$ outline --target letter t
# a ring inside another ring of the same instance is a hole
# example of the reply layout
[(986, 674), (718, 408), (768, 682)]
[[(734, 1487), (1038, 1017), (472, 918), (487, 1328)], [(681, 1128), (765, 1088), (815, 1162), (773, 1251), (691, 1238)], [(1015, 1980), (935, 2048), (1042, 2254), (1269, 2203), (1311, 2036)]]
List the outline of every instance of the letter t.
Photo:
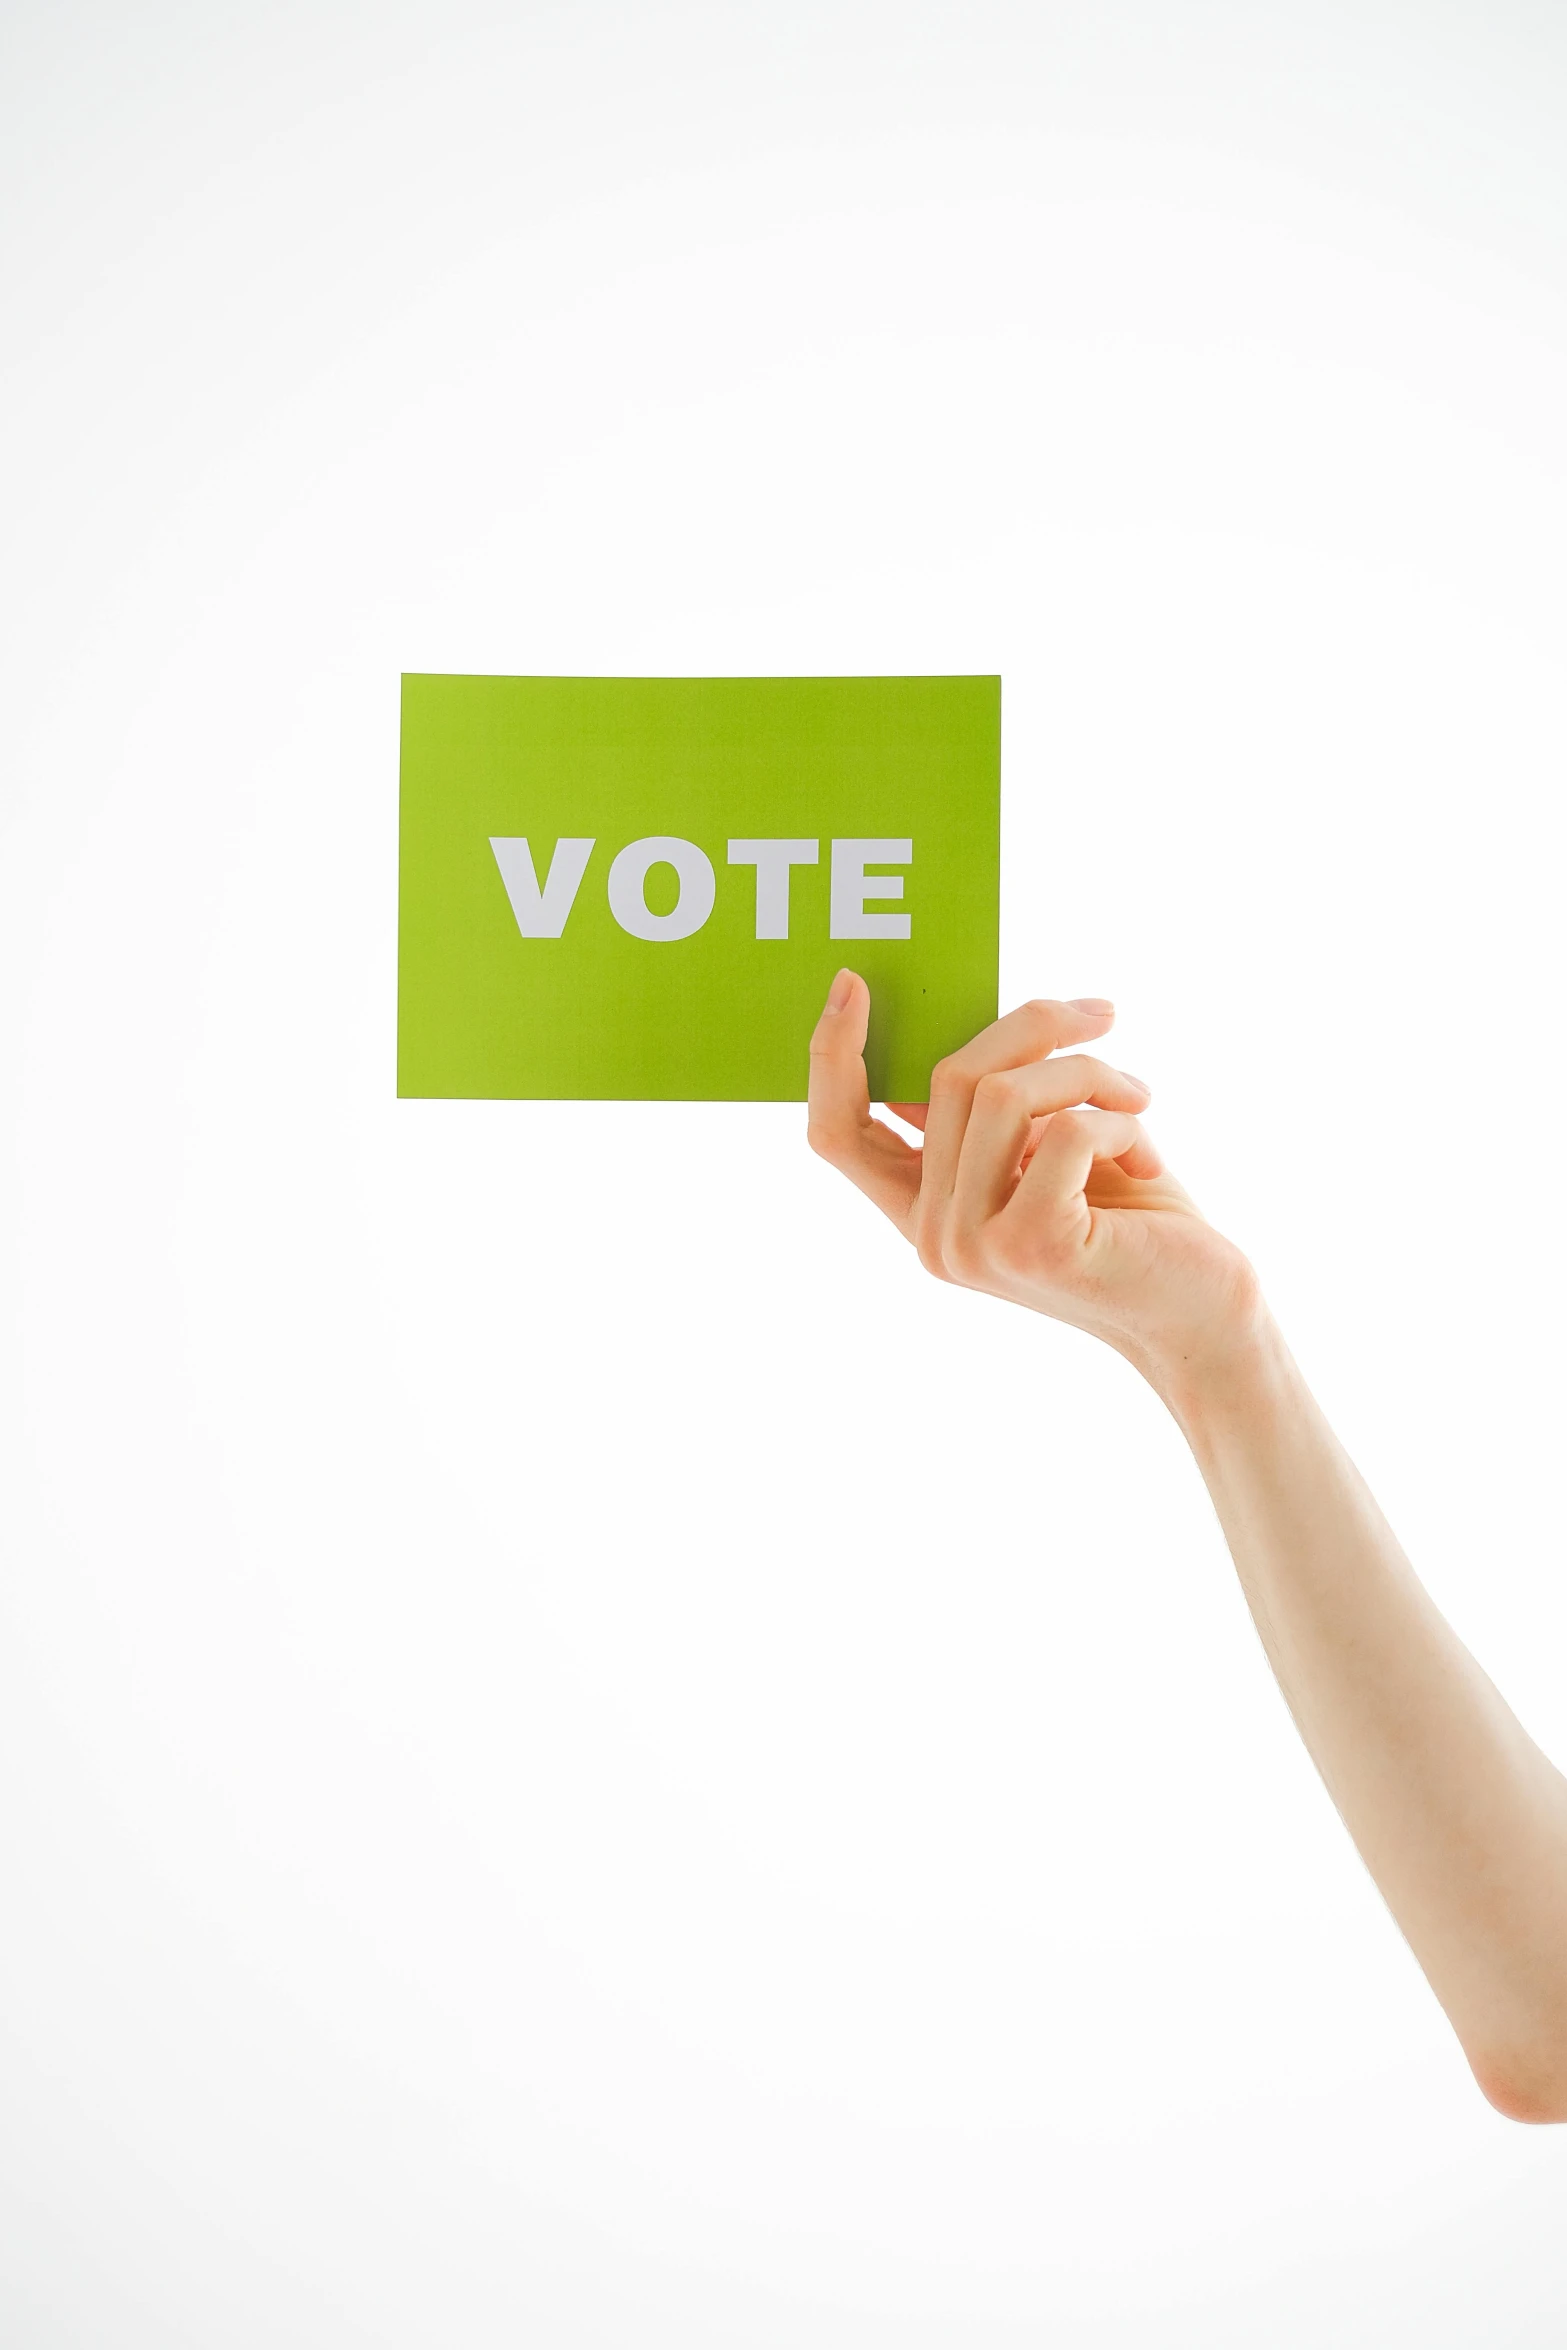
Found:
[(819, 842), (813, 839), (733, 839), (728, 842), (728, 864), (756, 866), (756, 938), (787, 940), (789, 933), (790, 870), (795, 864), (814, 865), (819, 861)]

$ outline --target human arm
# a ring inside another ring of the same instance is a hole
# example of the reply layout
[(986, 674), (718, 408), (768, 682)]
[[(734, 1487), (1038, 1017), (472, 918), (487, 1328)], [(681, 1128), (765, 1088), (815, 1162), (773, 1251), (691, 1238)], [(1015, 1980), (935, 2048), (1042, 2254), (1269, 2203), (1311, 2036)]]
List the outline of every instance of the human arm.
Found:
[(1294, 1366), (1245, 1257), (1209, 1225), (1165, 1170), (1138, 1121), (1149, 1090), (1099, 1057), (1058, 1049), (1097, 1042), (1112, 1025), (1112, 1007), (1097, 1000), (1024, 1005), (937, 1067), (929, 1105), (892, 1105), (925, 1129), (921, 1151), (871, 1117), (863, 1061), (870, 998), (862, 980), (841, 973), (812, 1041), (811, 1144), (877, 1202), (936, 1274), (1076, 1324), (1116, 1347), (1153, 1385), (1185, 1433), (1212, 1496), (1260, 1637), (1304, 1741), (1352, 1837), (1454, 2027), (1484, 2093), (1517, 2120), (1567, 2120), (1567, 1784), (1525, 1732), (1429, 1598)]

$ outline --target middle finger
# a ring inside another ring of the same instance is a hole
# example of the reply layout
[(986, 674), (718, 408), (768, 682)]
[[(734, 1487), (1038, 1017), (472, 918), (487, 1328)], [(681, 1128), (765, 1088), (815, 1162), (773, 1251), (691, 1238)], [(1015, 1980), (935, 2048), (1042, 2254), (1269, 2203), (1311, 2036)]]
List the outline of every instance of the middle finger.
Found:
[(975, 1087), (984, 1076), (1042, 1059), (1062, 1046), (1081, 1043), (1103, 1035), (1113, 1023), (1114, 1007), (1103, 999), (1035, 999), (999, 1019), (933, 1070), (914, 1234), (922, 1261), (931, 1272), (942, 1272), (940, 1236), (949, 1211), (964, 1134), (972, 1108)]

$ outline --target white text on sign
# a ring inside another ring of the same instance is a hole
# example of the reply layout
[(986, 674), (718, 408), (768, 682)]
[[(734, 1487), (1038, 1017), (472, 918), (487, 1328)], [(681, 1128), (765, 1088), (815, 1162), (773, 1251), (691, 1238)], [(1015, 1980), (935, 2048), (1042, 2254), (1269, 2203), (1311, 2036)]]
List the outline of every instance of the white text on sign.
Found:
[[(707, 923), (716, 902), (717, 880), (712, 862), (698, 845), (676, 836), (647, 836), (618, 850), (606, 876), (609, 908), (617, 924), (630, 935), (647, 941), (668, 942), (690, 937)], [(900, 901), (904, 890), (902, 874), (871, 871), (872, 867), (912, 865), (912, 839), (844, 838), (830, 841), (829, 937), (834, 940), (909, 940), (912, 920), (907, 912), (872, 911), (870, 901)], [(522, 937), (561, 938), (578, 895), (596, 841), (593, 837), (557, 838), (542, 885), (527, 836), (491, 836), (490, 845)], [(787, 940), (790, 934), (790, 884), (793, 867), (819, 863), (820, 841), (804, 838), (730, 839), (727, 864), (755, 869), (755, 935), (758, 940)], [(646, 895), (647, 875), (657, 866), (671, 867), (679, 891), (673, 909), (661, 915), (649, 910)]]

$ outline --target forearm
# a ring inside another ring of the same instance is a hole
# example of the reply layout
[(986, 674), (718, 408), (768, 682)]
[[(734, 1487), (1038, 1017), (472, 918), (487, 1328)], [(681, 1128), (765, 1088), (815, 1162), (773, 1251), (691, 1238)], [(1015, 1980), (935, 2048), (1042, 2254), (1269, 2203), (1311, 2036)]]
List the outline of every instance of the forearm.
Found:
[(1567, 2119), (1567, 1783), (1535, 1746), (1421, 1587), (1373, 1499), (1325, 1421), (1276, 1331), (1266, 1323), (1259, 1334), (1197, 1375), (1179, 1366), (1154, 1378), (1191, 1444), (1215, 1505), (1259, 1633), (1300, 1732), (1360, 1852), (1446, 2011), (1488, 2096), (1521, 2119)]
[(1035, 999), (995, 1023), (932, 1071), (929, 1106), (904, 1105), (925, 1133), (918, 1153), (871, 1117), (864, 1056), (870, 1004), (865, 982), (846, 970), (837, 977), (811, 1042), (810, 1140), (892, 1218), (930, 1272), (1090, 1330), (1144, 1369), (1183, 1425), (1211, 1491), (1256, 1622), (1290, 1707), (1333, 1798), (1494, 2102), (1521, 2117), (1567, 2119), (1567, 1785), (1538, 1751), (1427, 1597), (1261, 1309), (1252, 1270), (1168, 1174), (1138, 1121), (1149, 1088), (1094, 1055), (1060, 1050), (1104, 1038), (1114, 1010), (1103, 998)]

